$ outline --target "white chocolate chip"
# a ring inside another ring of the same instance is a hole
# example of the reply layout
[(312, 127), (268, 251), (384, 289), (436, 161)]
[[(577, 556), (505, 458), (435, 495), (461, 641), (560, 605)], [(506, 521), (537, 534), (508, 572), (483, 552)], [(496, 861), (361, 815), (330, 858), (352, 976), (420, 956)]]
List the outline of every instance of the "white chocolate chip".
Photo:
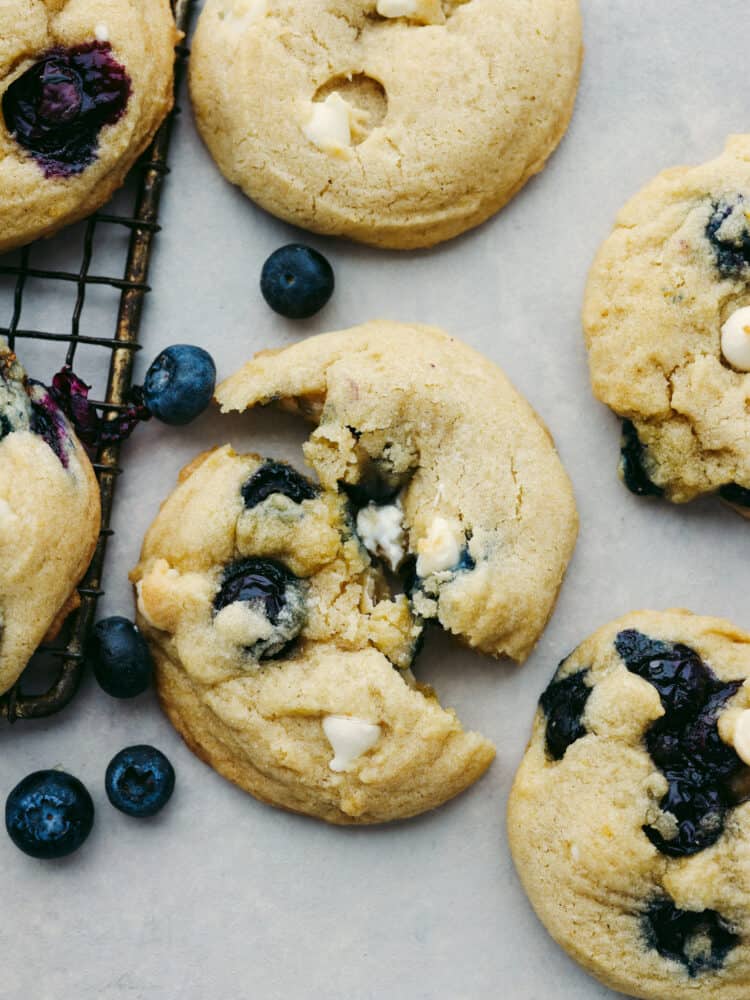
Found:
[(381, 738), (381, 730), (379, 724), (369, 723), (359, 718), (336, 715), (329, 715), (323, 719), (322, 724), (325, 735), (334, 752), (334, 756), (329, 763), (330, 771), (343, 772), (349, 770), (354, 760), (373, 747)]
[(427, 535), (417, 543), (418, 558), (416, 567), (417, 575), (422, 578), (428, 577), (432, 574), (448, 570), (456, 566), (459, 561), (464, 540), (464, 533), (458, 521), (446, 519), (438, 516), (430, 524)]
[(385, 559), (393, 571), (397, 570), (405, 555), (405, 538), (402, 509), (398, 504), (378, 505), (371, 503), (357, 513), (356, 530), (361, 542), (370, 553)]
[(736, 753), (742, 759), (744, 763), (750, 765), (750, 710), (745, 710), (738, 717), (735, 725), (733, 737), (733, 742)]
[(736, 310), (729, 318), (723, 326), (721, 332), (721, 349), (724, 357), (735, 369), (745, 372), (750, 371), (750, 306)]
[(97, 41), (101, 43), (105, 43), (109, 41), (109, 30), (107, 24), (100, 23), (96, 25), (94, 34)]
[(307, 139), (323, 151), (335, 156), (345, 158), (349, 156), (352, 143), (352, 129), (362, 124), (368, 114), (353, 107), (337, 92), (332, 92), (324, 101), (313, 103), (308, 121), (302, 130)]
[(424, 24), (444, 24), (445, 18), (440, 0), (377, 0), (377, 13), (386, 18), (397, 18), (404, 17), (416, 22)]

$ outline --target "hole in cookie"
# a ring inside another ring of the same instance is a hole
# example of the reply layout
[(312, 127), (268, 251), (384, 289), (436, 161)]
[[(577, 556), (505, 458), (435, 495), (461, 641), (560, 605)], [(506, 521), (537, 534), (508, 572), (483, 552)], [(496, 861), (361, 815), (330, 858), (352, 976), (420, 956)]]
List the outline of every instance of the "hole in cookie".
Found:
[(358, 145), (366, 139), (372, 130), (381, 125), (387, 114), (388, 102), (385, 90), (380, 82), (362, 72), (351, 76), (343, 75), (331, 78), (317, 90), (313, 98), (316, 103), (323, 102), (331, 93), (337, 93), (349, 104), (358, 110), (367, 113), (367, 119), (352, 134), (352, 146)]

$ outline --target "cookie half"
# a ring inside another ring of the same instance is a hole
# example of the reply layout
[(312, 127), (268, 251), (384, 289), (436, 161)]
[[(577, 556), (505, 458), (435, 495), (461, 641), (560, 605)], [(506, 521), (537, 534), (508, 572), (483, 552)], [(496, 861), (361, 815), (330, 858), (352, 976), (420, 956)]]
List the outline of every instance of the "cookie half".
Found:
[(179, 39), (168, 0), (151, 0), (147, 5), (121, 0), (110, 0), (105, 4), (82, 0), (22, 0), (0, 5), (0, 253), (42, 237), (94, 212), (121, 186), (129, 169), (148, 145), (172, 105), (174, 46)]
[(268, 211), (303, 228), (397, 249), (431, 246), (476, 226), (502, 207), (543, 166), (565, 132), (573, 109), (583, 49), (578, 0), (503, 0), (326, 0), (207, 0), (193, 43), (190, 73), (191, 93), (199, 130), (224, 175)]
[(0, 694), (12, 687), (43, 638), (54, 638), (68, 613), (80, 603), (75, 589), (90, 563), (98, 538), (101, 514), (98, 483), (88, 458), (63, 414), (43, 386), (29, 382), (12, 352), (0, 346)]
[(131, 575), (137, 591), (138, 621), (155, 655), (159, 696), (170, 719), (192, 749), (218, 771), (263, 801), (339, 824), (374, 823), (408, 817), (439, 805), (475, 782), (494, 758), (493, 745), (476, 733), (464, 732), (454, 713), (441, 708), (431, 690), (416, 683), (409, 669), (423, 630), (405, 595), (391, 596), (386, 581), (357, 536), (346, 496), (319, 488), (289, 467), (254, 455), (238, 455), (227, 446), (198, 457), (185, 471), (145, 538), (140, 562)]
[(644, 188), (621, 211), (614, 231), (599, 251), (589, 277), (584, 306), (584, 324), (595, 396), (624, 418), (621, 470), (626, 483), (634, 493), (660, 495), (679, 503), (714, 492), (746, 511), (750, 508), (750, 142), (750, 136), (732, 136), (720, 158), (701, 166), (669, 169)]
[(470, 646), (487, 653), (522, 661), (528, 656), (551, 614), (577, 535), (577, 516), (572, 489), (549, 434), (527, 402), (492, 362), (440, 329), (380, 321), (308, 339), (281, 351), (261, 353), (219, 387), (216, 396), (224, 412), (273, 403), (304, 416), (317, 425), (303, 451), (325, 490), (344, 492), (356, 506), (359, 531), (376, 551), (395, 545), (415, 613), (436, 621)]
[(645, 1000), (684, 1000), (688, 997), (739, 1000), (747, 996), (750, 954), (750, 636), (728, 622), (678, 611), (634, 612), (599, 629), (562, 662), (540, 702), (528, 748), (515, 779), (508, 810), (508, 832), (514, 861), (531, 903), (550, 934), (586, 969), (611, 988)]

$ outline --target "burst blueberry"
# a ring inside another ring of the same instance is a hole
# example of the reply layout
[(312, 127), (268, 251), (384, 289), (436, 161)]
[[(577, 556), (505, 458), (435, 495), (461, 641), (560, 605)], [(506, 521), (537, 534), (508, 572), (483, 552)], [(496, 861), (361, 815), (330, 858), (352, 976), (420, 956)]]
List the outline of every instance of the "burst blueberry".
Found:
[(213, 395), (216, 378), (216, 369), (212, 357), (203, 349), (196, 346), (179, 344), (170, 346), (161, 352), (148, 369), (143, 388), (143, 399), (149, 411), (162, 422), (172, 425), (186, 425), (206, 409)]
[(124, 617), (112, 616), (98, 622), (94, 629), (89, 648), (89, 654), (96, 679), (105, 692), (116, 698), (128, 698), (137, 696), (148, 688), (153, 672), (153, 661), (147, 644), (142, 634), (134, 624)]
[(644, 447), (632, 422), (626, 419), (622, 425), (621, 456), (621, 468), (624, 482), (628, 489), (637, 496), (663, 496), (663, 489), (652, 481), (645, 469), (644, 458)]
[(163, 808), (172, 796), (175, 784), (175, 772), (168, 758), (155, 747), (148, 745), (137, 745), (123, 749), (114, 756), (108, 765), (105, 776), (105, 791), (112, 805), (125, 814), (138, 818), (153, 816)]
[(7, 832), (16, 846), (25, 853), (35, 858), (44, 859), (58, 858), (71, 854), (83, 844), (92, 829), (94, 818), (94, 805), (86, 788), (77, 778), (65, 772), (54, 770), (41, 770), (30, 774), (14, 787), (6, 801), (5, 819)]
[[(659, 899), (652, 903), (644, 917), (644, 931), (649, 945), (665, 958), (679, 963), (684, 966), (690, 976), (694, 977), (703, 972), (721, 968), (729, 952), (737, 946), (740, 940), (719, 913), (713, 910), (689, 911), (678, 909), (672, 899)], [(694, 947), (699, 944), (703, 947)]]
[(561, 760), (569, 746), (587, 734), (582, 718), (591, 690), (586, 680), (589, 671), (580, 671), (562, 678), (553, 680), (540, 698), (540, 705), (546, 716), (546, 748), (551, 757), (556, 760)]
[(109, 43), (92, 42), (69, 48), (55, 47), (12, 82), (3, 96), (2, 109), (6, 127), (16, 141), (32, 154), (48, 177), (63, 177), (80, 173), (95, 159), (101, 130), (119, 120), (126, 110), (131, 92), (131, 82), (125, 68), (114, 59)]
[(334, 273), (328, 260), (316, 250), (302, 244), (290, 244), (280, 248), (270, 255), (263, 265), (260, 285), (263, 296), (270, 307), (276, 312), (290, 319), (302, 319), (311, 317), (326, 305), (334, 291)]
[(733, 234), (731, 238), (719, 235), (722, 226), (733, 213), (743, 210), (743, 197), (739, 194), (731, 201), (723, 200), (712, 205), (712, 213), (706, 226), (706, 236), (715, 252), (717, 268), (723, 278), (739, 278), (750, 263), (750, 231), (743, 219), (742, 231), (737, 235)]
[(244, 484), (241, 491), (245, 507), (250, 509), (260, 504), (271, 495), (280, 494), (299, 504), (305, 500), (314, 499), (317, 493), (313, 484), (290, 466), (284, 463), (266, 461)]

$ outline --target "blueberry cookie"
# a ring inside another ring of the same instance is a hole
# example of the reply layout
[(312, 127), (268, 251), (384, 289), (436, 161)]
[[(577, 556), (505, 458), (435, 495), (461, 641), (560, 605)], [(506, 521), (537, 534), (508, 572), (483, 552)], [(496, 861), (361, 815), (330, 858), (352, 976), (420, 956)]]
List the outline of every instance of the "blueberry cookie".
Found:
[(623, 207), (615, 229), (600, 250), (590, 274), (584, 308), (584, 321), (594, 393), (624, 419), (621, 470), (626, 484), (638, 495), (660, 495), (681, 503), (714, 491), (739, 508), (750, 509), (750, 145), (750, 136), (732, 136), (720, 158), (699, 167), (668, 169)]
[(581, 23), (577, 0), (373, 0), (207, 0), (195, 37), (191, 62), (191, 92), (199, 128), (222, 173), (266, 210), (303, 228), (397, 249), (431, 246), (478, 225), (502, 207), (544, 164), (564, 134), (572, 113), (581, 62)]
[(91, 0), (11, 0), (0, 5), (0, 252), (50, 234), (98, 209), (123, 182), (127, 171), (148, 145), (172, 104), (174, 46), (178, 38), (168, 0), (151, 0), (148, 4), (117, 0), (94, 4)]
[(357, 507), (356, 526), (361, 539), (394, 569), (402, 569), (414, 612), (423, 619), (435, 619), (467, 644), (489, 654), (525, 660), (550, 616), (577, 533), (577, 515), (571, 487), (549, 434), (532, 409), (491, 361), (442, 331), (424, 326), (379, 321), (339, 332), (313, 337), (284, 350), (261, 353), (217, 388), (217, 399), (225, 412), (275, 402), (317, 424), (303, 450), (326, 491), (343, 490)]
[(409, 668), (419, 643), (422, 626), (405, 595), (391, 596), (385, 575), (358, 538), (353, 510), (345, 493), (320, 488), (288, 466), (252, 455), (239, 455), (227, 446), (199, 456), (185, 471), (146, 536), (139, 564), (131, 575), (137, 591), (138, 622), (154, 653), (159, 695), (166, 712), (189, 746), (215, 769), (263, 801), (339, 824), (379, 822), (407, 817), (437, 806), (464, 789), (481, 775), (495, 756), (491, 744), (478, 734), (464, 732), (454, 713), (441, 708), (430, 689), (417, 685)]
[(75, 589), (93, 556), (100, 525), (99, 489), (90, 462), (62, 413), (43, 386), (28, 381), (14, 355), (0, 346), (0, 693), (11, 688), (41, 640), (55, 636), (68, 613), (80, 603)]
[(513, 858), (531, 903), (551, 935), (584, 967), (614, 989), (647, 1000), (685, 1000), (690, 997), (718, 1000), (746, 1000), (750, 978), (750, 636), (725, 621), (674, 610), (634, 612), (600, 629), (563, 660), (539, 704), (530, 743), (515, 780), (509, 803), (508, 826)]

